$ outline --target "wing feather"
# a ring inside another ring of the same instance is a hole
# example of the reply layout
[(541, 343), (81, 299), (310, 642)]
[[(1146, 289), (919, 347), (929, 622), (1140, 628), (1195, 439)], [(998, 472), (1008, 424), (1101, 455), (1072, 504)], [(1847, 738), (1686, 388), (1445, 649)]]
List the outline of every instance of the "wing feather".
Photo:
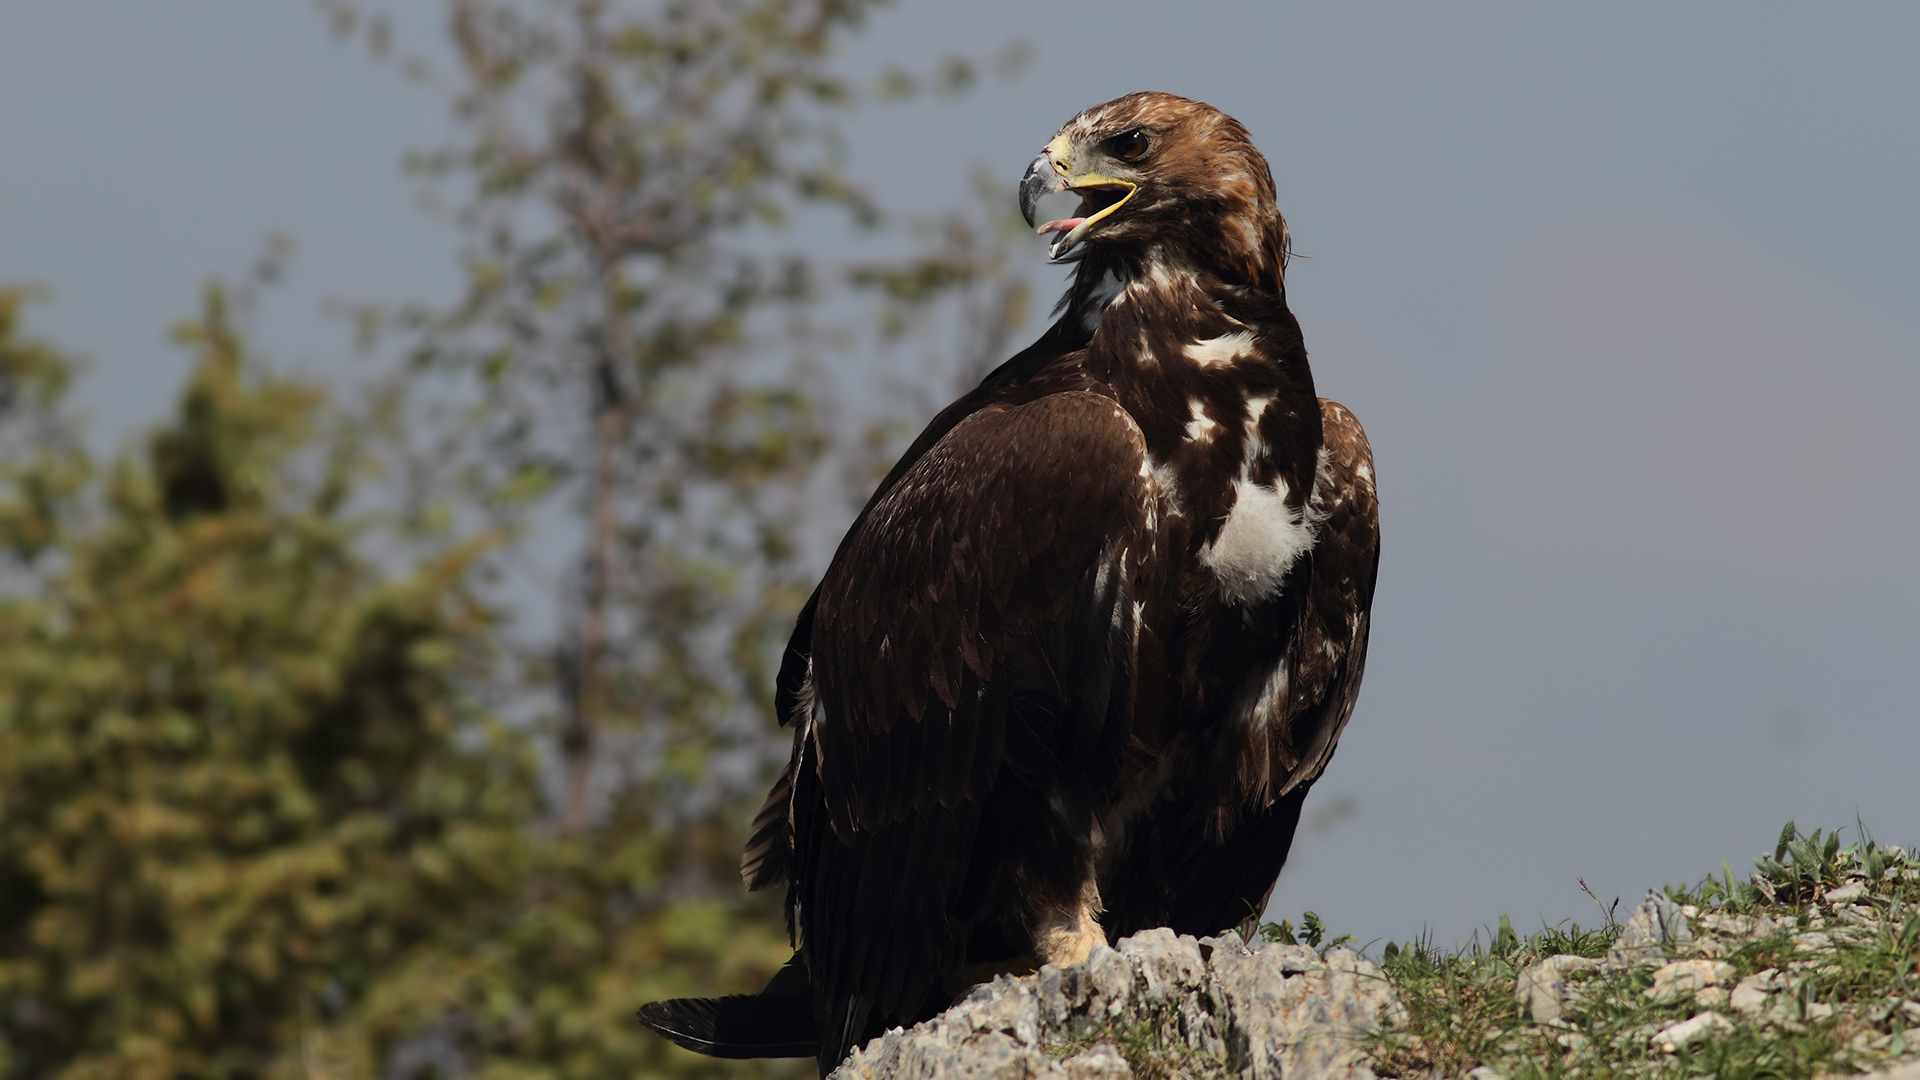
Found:
[(1288, 580), (1303, 592), (1281, 597), (1279, 608), (1292, 614), (1282, 628), (1281, 659), (1287, 678), (1287, 694), (1279, 723), (1233, 753), (1257, 757), (1253, 763), (1207, 760), (1208, 752), (1233, 748), (1225, 742), (1199, 750), (1203, 764), (1153, 814), (1136, 824), (1127, 859), (1108, 889), (1108, 931), (1117, 937), (1160, 925), (1198, 936), (1256, 924), (1288, 855), (1307, 790), (1322, 773), (1353, 710), (1363, 671), (1379, 552), (1378, 509), (1370, 449), (1360, 425), (1343, 406), (1322, 399), (1325, 457), (1315, 489), (1313, 515), (1324, 523), (1315, 545)]
[[(901, 792), (934, 783), (947, 763), (928, 760), (922, 727), (954, 722), (964, 698), (978, 695), (980, 684), (1009, 677), (1003, 666), (1024, 640), (1023, 667), (1012, 674), (1016, 688), (1055, 702), (1067, 696), (1063, 667), (1074, 667), (1105, 687), (1113, 675), (1096, 659), (1112, 652), (1110, 625), (1130, 571), (1122, 553), (1146, 546), (1147, 480), (1139, 473), (1145, 445), (1134, 423), (1098, 395), (1076, 391), (982, 411), (959, 425), (892, 489), (847, 539), (824, 581), (814, 629), (815, 677), (825, 713), (817, 731), (822, 779), (839, 820), (852, 827), (876, 827), (915, 807)], [(863, 790), (856, 779), (876, 768), (892, 774), (885, 789)], [(976, 555), (965, 573), (956, 572), (951, 554), (957, 537)], [(970, 591), (968, 578), (978, 578), (983, 601), (970, 605), (955, 598)], [(991, 737), (974, 752), (998, 748)]]
[(1315, 515), (1323, 520), (1321, 533), (1310, 555), (1311, 581), (1290, 651), (1289, 698), (1286, 714), (1287, 739), (1300, 758), (1278, 790), (1280, 796), (1311, 783), (1323, 772), (1352, 713), (1364, 669), (1379, 556), (1378, 499), (1370, 447), (1359, 421), (1341, 404), (1322, 398), (1321, 407), (1326, 461), (1314, 493)]
[(958, 424), (884, 494), (844, 541), (818, 592), (810, 645), (816, 703), (795, 759), (810, 762), (821, 810), (799, 856), (796, 898), (818, 1002), (847, 1002), (839, 1015), (822, 1015), (822, 1032), (844, 1031), (864, 1008), (876, 1016), (910, 1021), (964, 958), (968, 926), (954, 914), (988, 877), (1017, 872), (1007, 853), (975, 850), (980, 814), (998, 798), (1041, 807), (1055, 786), (1111, 784), (1118, 772), (1130, 714), (1135, 580), (1149, 545), (1144, 440), (1137, 426), (1104, 397), (1077, 390), (984, 409)]

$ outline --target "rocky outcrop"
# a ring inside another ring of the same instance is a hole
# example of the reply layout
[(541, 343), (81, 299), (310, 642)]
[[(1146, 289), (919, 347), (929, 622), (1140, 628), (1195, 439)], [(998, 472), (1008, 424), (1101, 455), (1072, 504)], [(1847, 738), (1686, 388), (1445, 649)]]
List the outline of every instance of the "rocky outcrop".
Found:
[(1400, 1019), (1401, 1009), (1378, 966), (1351, 951), (1260, 942), (1250, 946), (1233, 934), (1197, 940), (1160, 928), (1123, 940), (1116, 949), (1098, 948), (1086, 963), (1062, 969), (1049, 965), (1029, 976), (1001, 977), (976, 989), (941, 1016), (907, 1030), (895, 1029), (856, 1052), (832, 1075), (837, 1080), (914, 1080), (934, 1078), (1117, 1080), (1121, 1078), (1230, 1076), (1262, 1079), (1373, 1078), (1362, 1051), (1366, 1033)]

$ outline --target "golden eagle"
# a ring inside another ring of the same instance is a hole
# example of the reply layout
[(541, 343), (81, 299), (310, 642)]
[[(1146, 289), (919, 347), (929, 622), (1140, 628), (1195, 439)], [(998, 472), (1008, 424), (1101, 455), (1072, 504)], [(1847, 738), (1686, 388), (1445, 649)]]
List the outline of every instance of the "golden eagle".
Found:
[(1083, 961), (1093, 947), (1153, 926), (1199, 935), (1255, 925), (1285, 861), (1309, 785), (1321, 774), (1352, 711), (1363, 668), (1378, 557), (1377, 506), (1370, 447), (1351, 412), (1316, 396), (1301, 333), (1284, 295), (1289, 241), (1268, 165), (1240, 123), (1203, 103), (1151, 91), (1127, 95), (1075, 115), (1031, 164), (1019, 192), (1030, 225), (1038, 198), (1064, 189), (1082, 197), (1077, 216), (1044, 224), (1053, 260), (1078, 262), (1055, 325), (932, 421), (866, 503), (799, 618), (777, 681), (778, 719), (794, 730), (792, 757), (753, 824), (742, 867), (749, 889), (783, 886), (797, 953), (760, 995), (652, 1003), (639, 1014), (648, 1026), (688, 1049), (728, 1057), (817, 1055), (823, 1073), (885, 1028), (926, 1019), (992, 973)]

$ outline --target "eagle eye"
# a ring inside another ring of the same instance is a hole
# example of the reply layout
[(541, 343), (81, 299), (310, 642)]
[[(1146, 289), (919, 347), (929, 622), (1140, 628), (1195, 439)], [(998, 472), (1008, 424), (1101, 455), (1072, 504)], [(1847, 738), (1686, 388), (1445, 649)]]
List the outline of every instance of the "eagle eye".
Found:
[(1136, 128), (1120, 134), (1110, 140), (1108, 146), (1113, 155), (1123, 161), (1130, 162), (1136, 161), (1144, 156), (1148, 148), (1148, 139), (1144, 131)]

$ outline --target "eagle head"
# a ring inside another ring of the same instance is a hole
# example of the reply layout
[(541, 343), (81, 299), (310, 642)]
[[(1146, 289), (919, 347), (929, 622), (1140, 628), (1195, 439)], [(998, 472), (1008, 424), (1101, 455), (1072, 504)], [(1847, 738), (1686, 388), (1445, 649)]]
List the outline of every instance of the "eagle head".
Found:
[(1058, 234), (1049, 251), (1053, 261), (1075, 261), (1092, 250), (1111, 252), (1138, 264), (1172, 260), (1212, 268), (1247, 281), (1283, 274), (1288, 244), (1286, 225), (1277, 208), (1271, 169), (1241, 123), (1206, 104), (1163, 92), (1136, 92), (1086, 109), (1067, 122), (1030, 165), (1020, 185), (1021, 208), (1029, 225), (1034, 225), (1036, 204), (1042, 196), (1062, 191), (1076, 192), (1083, 199), (1075, 215), (1038, 226), (1040, 234)]

